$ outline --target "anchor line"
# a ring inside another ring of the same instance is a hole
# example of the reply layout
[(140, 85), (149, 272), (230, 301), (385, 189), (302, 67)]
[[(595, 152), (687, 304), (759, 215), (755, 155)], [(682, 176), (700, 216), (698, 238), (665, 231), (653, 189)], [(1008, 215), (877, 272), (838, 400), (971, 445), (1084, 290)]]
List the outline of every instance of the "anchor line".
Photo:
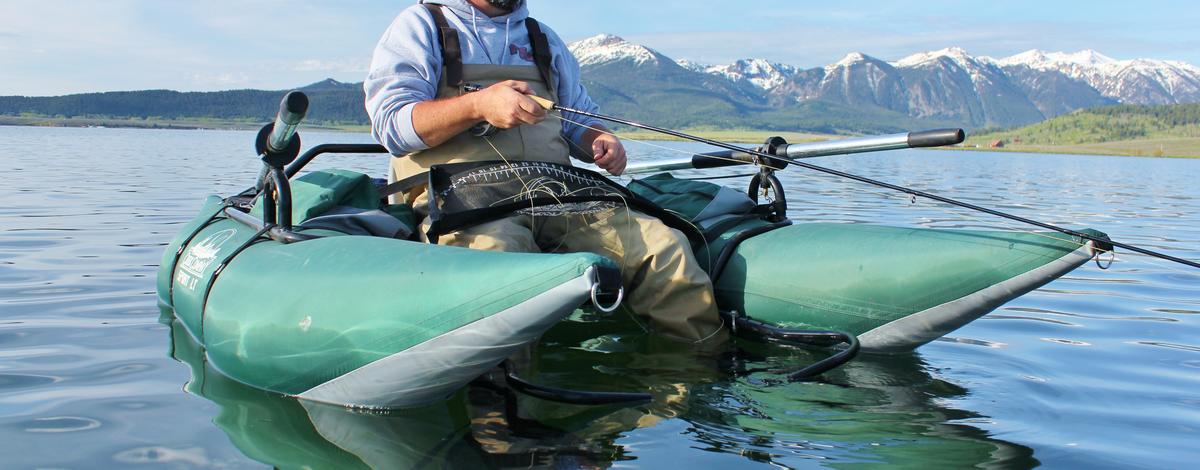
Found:
[(750, 149), (669, 129), (654, 126), (616, 117), (565, 107), (554, 103), (553, 108), (561, 112), (571, 113), (672, 136), (738, 152), (742, 152), (771, 161), (779, 161), (804, 168), (881, 187), (932, 200), (981, 212), (1077, 237), (1095, 242), (1098, 251), (1111, 251), (1111, 247), (1119, 247), (1135, 252), (1193, 267), (1200, 268), (1200, 263), (1146, 249), (1042, 222), (922, 191), (816, 165), (788, 157), (769, 154), (755, 149)]

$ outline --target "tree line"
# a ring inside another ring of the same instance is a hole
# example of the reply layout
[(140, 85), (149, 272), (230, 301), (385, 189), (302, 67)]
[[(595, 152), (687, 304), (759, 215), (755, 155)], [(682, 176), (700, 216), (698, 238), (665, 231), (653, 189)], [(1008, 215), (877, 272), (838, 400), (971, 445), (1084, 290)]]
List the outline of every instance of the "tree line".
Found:
[(980, 138), (1004, 140), (1010, 143), (1056, 145), (1093, 143), (1150, 138), (1200, 137), (1200, 104), (1179, 104), (1154, 106), (1132, 105), (1120, 105), (1080, 110), (1036, 124), (985, 135)]
[[(0, 115), (33, 115), (68, 118), (89, 117), (159, 119), (202, 118), (233, 120), (270, 121), (275, 116), (284, 91), (237, 90), (214, 92), (181, 92), (166, 90), (94, 93), (49, 97), (0, 96)], [(308, 115), (309, 122), (331, 124), (366, 124), (368, 119), (364, 108), (361, 88), (349, 85), (343, 89), (307, 90), (311, 105)]]

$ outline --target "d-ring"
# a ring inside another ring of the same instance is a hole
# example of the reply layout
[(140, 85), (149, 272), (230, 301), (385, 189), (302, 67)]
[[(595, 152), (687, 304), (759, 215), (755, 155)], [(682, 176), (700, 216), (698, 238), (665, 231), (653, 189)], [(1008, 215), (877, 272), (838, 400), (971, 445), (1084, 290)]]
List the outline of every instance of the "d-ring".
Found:
[(599, 283), (597, 283), (592, 285), (591, 294), (591, 300), (594, 307), (605, 314), (614, 312), (620, 305), (623, 299), (624, 287), (622, 286), (618, 289), (616, 301), (607, 308), (602, 306), (599, 302), (597, 297), (599, 292)]
[[(1098, 250), (1094, 257), (1095, 262), (1098, 268), (1102, 270), (1107, 270), (1112, 264), (1115, 260), (1115, 250)], [(1106, 263), (1102, 263), (1101, 257), (1106, 251), (1109, 256)]]

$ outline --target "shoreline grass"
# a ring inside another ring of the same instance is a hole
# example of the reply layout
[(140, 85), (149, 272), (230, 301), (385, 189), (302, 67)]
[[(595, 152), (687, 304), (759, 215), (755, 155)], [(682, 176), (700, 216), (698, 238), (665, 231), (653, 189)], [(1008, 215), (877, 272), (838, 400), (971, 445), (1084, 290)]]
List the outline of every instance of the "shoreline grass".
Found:
[(1060, 145), (1038, 144), (1014, 144), (1006, 141), (1004, 147), (996, 148), (989, 147), (989, 142), (978, 139), (969, 139), (965, 144), (944, 148), (961, 150), (1018, 153), (1047, 153), (1162, 158), (1200, 158), (1200, 137), (1168, 137), (1125, 140), (1096, 143), (1085, 143)]

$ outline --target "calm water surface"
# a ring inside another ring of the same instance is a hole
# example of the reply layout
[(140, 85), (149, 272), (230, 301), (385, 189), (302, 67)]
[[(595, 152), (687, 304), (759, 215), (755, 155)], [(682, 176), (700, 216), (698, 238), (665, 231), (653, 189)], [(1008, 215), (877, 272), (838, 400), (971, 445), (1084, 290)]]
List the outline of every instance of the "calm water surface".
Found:
[[(702, 358), (642, 333), (626, 318), (583, 315), (552, 330), (540, 352), (540, 382), (653, 389), (656, 399), (647, 407), (622, 409), (556, 406), (476, 386), (428, 409), (366, 415), (304, 403), (247, 388), (207, 371), (202, 352), (156, 305), (154, 278), (163, 247), (210, 193), (229, 194), (248, 185), (257, 169), (248, 132), (0, 127), (0, 455), (2, 468), (266, 467), (312, 468), (484, 466), (497, 467), (846, 467), (861, 464), (1134, 467), (1184, 467), (1200, 458), (1200, 271), (1125, 253), (1107, 271), (1090, 264), (907, 356), (864, 357), (816, 382), (771, 386), (772, 374), (730, 375), (731, 367), (763, 368), (813, 361), (817, 353), (745, 343), (736, 357)], [(924, 151), (824, 158), (817, 163), (1058, 224), (1101, 229), (1121, 241), (1200, 260), (1200, 160)], [(1002, 221), (796, 170), (785, 173), (793, 219), (955, 228), (1014, 228)], [(387, 161), (375, 156), (326, 158), (312, 165), (347, 167), (382, 175)], [(366, 135), (304, 133), (305, 144), (369, 141)], [(661, 158), (672, 153), (630, 143), (633, 158)], [(721, 181), (743, 187), (745, 178)]]

